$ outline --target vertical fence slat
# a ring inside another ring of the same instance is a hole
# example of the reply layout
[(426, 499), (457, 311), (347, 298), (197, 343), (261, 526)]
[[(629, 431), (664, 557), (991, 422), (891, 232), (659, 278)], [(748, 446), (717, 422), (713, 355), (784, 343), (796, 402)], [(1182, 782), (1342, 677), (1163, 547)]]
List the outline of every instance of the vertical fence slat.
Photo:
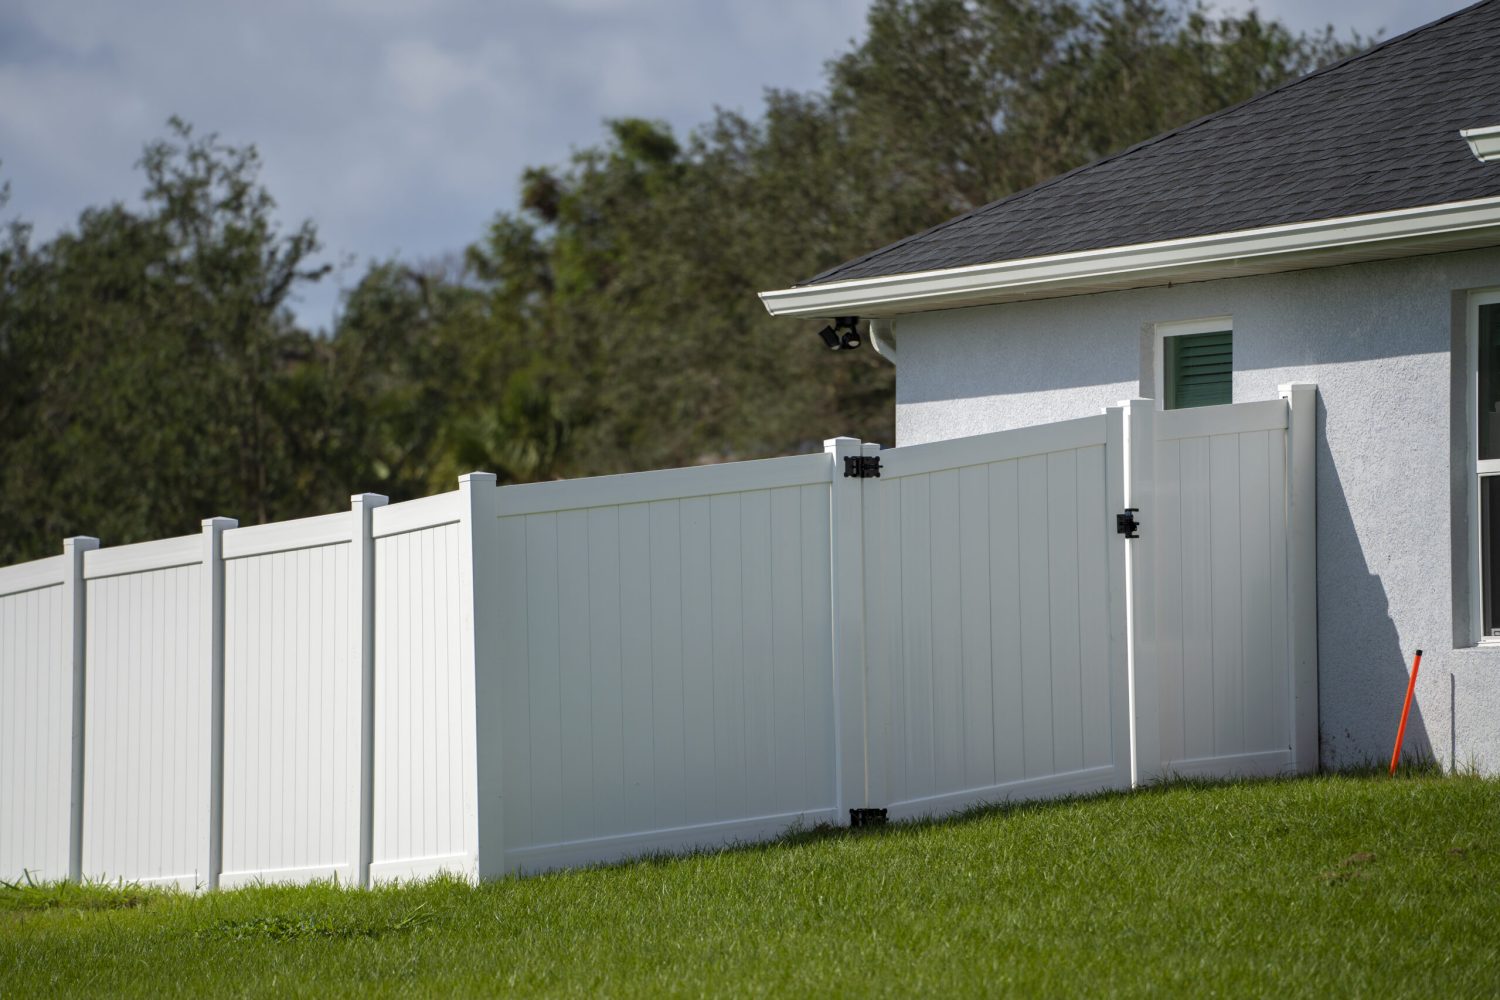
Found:
[(501, 874), (513, 867), (505, 855), (508, 844), (528, 843), (532, 838), (530, 787), (530, 731), (529, 648), (526, 572), (526, 515), (494, 519), (495, 537), (493, 556), (498, 574), (497, 595), (493, 605), (475, 604), (475, 612), (496, 619), (496, 644), (476, 651), (476, 695), (479, 789), (479, 869), (482, 877)]
[(995, 784), (995, 727), (991, 646), (990, 521), (989, 467), (982, 465), (964, 467), (959, 474), (959, 514), (955, 526), (960, 540), (959, 563), (962, 672), (959, 707), (963, 724), (963, 752), (962, 787), (982, 787)]
[(1109, 697), (1111, 680), (1109, 670), (1109, 553), (1113, 541), (1108, 534), (1110, 515), (1107, 496), (1108, 486), (1104, 447), (1089, 447), (1078, 451), (1079, 498), (1077, 528), (1080, 561), (1078, 602), (1080, 647), (1081, 713), (1083, 733), (1083, 768), (1107, 766), (1112, 758), (1109, 736)]
[(1214, 708), (1213, 715), (1214, 756), (1227, 756), (1241, 753), (1245, 750), (1241, 712), (1243, 691), (1241, 580), (1240, 575), (1240, 461), (1238, 436), (1233, 434), (1217, 434), (1209, 438), (1211, 588), (1212, 613), (1211, 618)]
[(1018, 478), (1019, 579), (1021, 692), (1023, 727), (1023, 775), (1028, 778), (1050, 775), (1054, 769), (1050, 721), (1052, 717), (1051, 658), (1050, 564), (1046, 529), (1049, 501), (1046, 455), (1034, 455), (1020, 459), (1017, 464)]
[(654, 814), (659, 825), (680, 826), (688, 820), (685, 790), (687, 784), (686, 721), (684, 717), (682, 618), (682, 559), (679, 503), (672, 499), (649, 504), (650, 677), (653, 748)]
[[(590, 582), (589, 587), (591, 672), (593, 689), (592, 716), (596, 728), (593, 743), (594, 756), (595, 818), (603, 830), (621, 829), (625, 816), (625, 789), (622, 765), (624, 741), (621, 708), (623, 702), (620, 641), (621, 629), (620, 558), (619, 516), (616, 507), (589, 511)], [(673, 654), (678, 675), (681, 671), (681, 648), (673, 650), (658, 650), (658, 663), (671, 667)]]
[(678, 513), (679, 541), (681, 557), (681, 601), (684, 680), (683, 689), (686, 821), (690, 823), (705, 822), (715, 817), (715, 797), (714, 690), (709, 501), (701, 496), (680, 501)]
[(1081, 662), (1079, 608), (1079, 579), (1077, 451), (1072, 449), (1047, 455), (1048, 504), (1045, 533), (1049, 559), (1048, 601), (1051, 623), (1052, 758), (1054, 771), (1065, 772), (1082, 769), (1083, 761)]
[(1025, 745), (1024, 734), (1021, 601), (1022, 579), (1020, 552), (1021, 513), (1019, 505), (1018, 462), (1008, 461), (988, 465), (989, 493), (989, 545), (990, 607), (992, 695), (991, 711), (995, 760), (994, 769), (996, 783), (1017, 780), (1024, 776)]

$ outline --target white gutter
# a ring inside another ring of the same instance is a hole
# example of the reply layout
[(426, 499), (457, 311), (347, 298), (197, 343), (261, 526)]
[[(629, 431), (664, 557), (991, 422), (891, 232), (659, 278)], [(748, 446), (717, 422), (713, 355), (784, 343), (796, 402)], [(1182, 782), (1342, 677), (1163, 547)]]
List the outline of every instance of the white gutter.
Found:
[(897, 363), (897, 346), (894, 332), (895, 320), (888, 318), (873, 318), (869, 324), (869, 331), (871, 343), (876, 353), (888, 360), (894, 367)]
[[(770, 315), (791, 317), (878, 316), (963, 305), (1162, 283), (1173, 280), (1198, 280), (1232, 273), (1260, 273), (1297, 266), (1297, 258), (1341, 249), (1370, 248), (1372, 260), (1381, 245), (1387, 245), (1387, 255), (1397, 256), (1398, 242), (1461, 236), (1493, 238), (1500, 244), (1500, 197), (1482, 199), (1155, 242), (946, 269), (799, 286), (759, 293)], [(1429, 246), (1416, 252), (1436, 252), (1450, 248)]]
[(1466, 140), (1475, 156), (1482, 162), (1489, 162), (1500, 159), (1500, 125), (1459, 130), (1460, 135)]

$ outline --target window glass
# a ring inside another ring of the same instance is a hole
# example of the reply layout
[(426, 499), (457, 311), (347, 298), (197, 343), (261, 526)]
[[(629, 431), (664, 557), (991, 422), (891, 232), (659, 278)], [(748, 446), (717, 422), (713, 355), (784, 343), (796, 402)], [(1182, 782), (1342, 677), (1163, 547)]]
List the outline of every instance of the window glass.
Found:
[(1480, 305), (1478, 312), (1478, 459), (1500, 459), (1500, 304)]
[(1165, 409), (1227, 404), (1232, 401), (1232, 334), (1228, 331), (1164, 337), (1165, 371)]
[(1482, 597), (1482, 637), (1487, 638), (1500, 638), (1500, 617), (1497, 613), (1497, 597), (1495, 583), (1495, 569), (1500, 563), (1500, 476), (1485, 476), (1480, 478), (1481, 490), (1481, 526), (1480, 530)]

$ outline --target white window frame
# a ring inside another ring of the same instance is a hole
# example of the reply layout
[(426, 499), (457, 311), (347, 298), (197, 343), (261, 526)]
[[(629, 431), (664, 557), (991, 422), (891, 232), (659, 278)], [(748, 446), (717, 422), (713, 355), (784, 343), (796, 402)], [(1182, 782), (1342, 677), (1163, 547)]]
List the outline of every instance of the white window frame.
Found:
[[(1170, 337), (1208, 333), (1229, 332), (1233, 343), (1233, 324), (1231, 316), (1225, 315), (1188, 320), (1156, 323), (1154, 327), (1154, 351), (1155, 409), (1165, 411), (1165, 340)], [(1233, 402), (1233, 380), (1231, 376), (1231, 402)]]
[(1479, 430), (1478, 395), (1478, 342), (1479, 308), (1486, 305), (1500, 305), (1500, 288), (1471, 292), (1468, 296), (1466, 326), (1465, 418), (1467, 422), (1467, 448), (1465, 477), (1468, 485), (1470, 634), (1477, 645), (1500, 648), (1500, 638), (1484, 635), (1483, 600), (1483, 535), (1480, 521), (1482, 496), (1481, 481), (1486, 477), (1500, 475), (1500, 459), (1480, 460), (1478, 456)]

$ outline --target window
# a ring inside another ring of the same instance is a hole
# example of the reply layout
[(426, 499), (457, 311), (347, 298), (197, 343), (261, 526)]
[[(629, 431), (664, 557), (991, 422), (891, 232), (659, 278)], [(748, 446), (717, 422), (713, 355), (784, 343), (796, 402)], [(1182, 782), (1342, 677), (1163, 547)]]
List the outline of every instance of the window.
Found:
[(1157, 396), (1163, 409), (1170, 409), (1227, 404), (1232, 402), (1233, 355), (1231, 323), (1229, 317), (1216, 317), (1211, 319), (1157, 325)]
[(1468, 324), (1468, 389), (1467, 410), (1471, 431), (1469, 435), (1471, 553), (1471, 616), (1479, 642), (1500, 643), (1500, 597), (1497, 593), (1497, 569), (1500, 565), (1500, 292), (1476, 293), (1470, 297)]

